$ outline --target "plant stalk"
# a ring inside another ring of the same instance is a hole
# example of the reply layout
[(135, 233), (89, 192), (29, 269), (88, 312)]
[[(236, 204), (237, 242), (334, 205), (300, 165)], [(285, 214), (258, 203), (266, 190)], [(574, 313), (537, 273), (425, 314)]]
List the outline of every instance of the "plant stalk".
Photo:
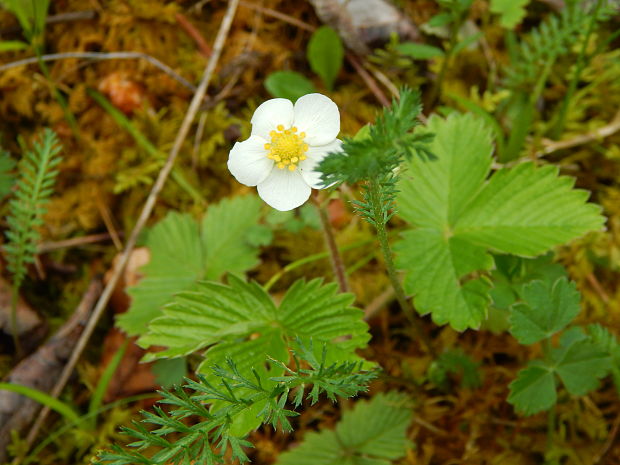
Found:
[(416, 334), (425, 346), (429, 353), (435, 358), (437, 354), (430, 339), (422, 327), (421, 322), (408, 300), (402, 287), (394, 264), (392, 252), (389, 244), (388, 237), (381, 198), (381, 189), (380, 182), (376, 179), (371, 179), (369, 183), (368, 189), (371, 206), (374, 219), (374, 225), (377, 232), (377, 236), (384, 259), (388, 276), (400, 306), (405, 315), (408, 319)]
[(318, 211), (325, 240), (327, 246), (334, 275), (338, 281), (340, 292), (348, 292), (349, 287), (347, 280), (345, 267), (336, 242), (332, 226), (325, 205), (322, 205), (319, 198), (319, 193), (317, 190), (313, 195), (313, 201)]

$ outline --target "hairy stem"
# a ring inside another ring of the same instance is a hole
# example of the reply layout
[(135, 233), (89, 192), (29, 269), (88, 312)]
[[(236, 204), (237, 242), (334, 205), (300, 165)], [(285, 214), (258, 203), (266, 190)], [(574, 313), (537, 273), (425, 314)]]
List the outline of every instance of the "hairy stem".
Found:
[(320, 203), (318, 190), (313, 194), (313, 201), (318, 211), (326, 244), (329, 251), (332, 268), (339, 285), (340, 292), (347, 292), (349, 288), (346, 275), (345, 267), (337, 245), (326, 207)]
[(22, 350), (18, 335), (17, 320), (17, 306), (19, 291), (18, 285), (14, 281), (11, 291), (11, 304), (10, 323), (12, 339), (14, 344), (15, 354), (16, 361), (22, 359)]
[(396, 297), (403, 312), (410, 322), (416, 334), (433, 357), (436, 357), (436, 352), (433, 347), (430, 339), (423, 329), (419, 318), (408, 301), (399, 279), (394, 263), (391, 249), (389, 244), (385, 221), (381, 196), (381, 187), (380, 183), (376, 178), (369, 182), (368, 190), (369, 194), (368, 198), (370, 202), (377, 234), (377, 236), (384, 259), (389, 279), (394, 290)]
[(559, 117), (555, 127), (552, 132), (551, 137), (557, 139), (562, 135), (566, 122), (570, 102), (577, 89), (577, 85), (581, 76), (582, 72), (586, 65), (586, 53), (590, 38), (595, 26), (598, 13), (602, 3), (602, 0), (598, 0), (592, 13), (589, 25), (580, 50), (579, 56), (577, 57), (576, 66), (567, 91), (561, 105)]

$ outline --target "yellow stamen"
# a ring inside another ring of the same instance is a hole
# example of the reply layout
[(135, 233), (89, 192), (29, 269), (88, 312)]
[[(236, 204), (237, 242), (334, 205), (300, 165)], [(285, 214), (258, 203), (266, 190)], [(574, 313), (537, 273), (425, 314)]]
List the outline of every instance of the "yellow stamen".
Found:
[(298, 128), (293, 126), (289, 129), (285, 129), (283, 124), (277, 125), (277, 131), (273, 130), (269, 133), (270, 137), (270, 141), (264, 145), (268, 158), (274, 160), (276, 166), (280, 169), (287, 167), (291, 172), (296, 170), (299, 162), (307, 159), (306, 154), (309, 148), (308, 144), (303, 141), (306, 136), (305, 132), (298, 132)]

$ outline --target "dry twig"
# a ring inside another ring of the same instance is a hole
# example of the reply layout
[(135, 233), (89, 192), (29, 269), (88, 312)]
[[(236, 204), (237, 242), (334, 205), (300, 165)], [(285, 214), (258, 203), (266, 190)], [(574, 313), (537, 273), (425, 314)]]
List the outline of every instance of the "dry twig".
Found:
[[(147, 54), (138, 52), (112, 52), (108, 53), (100, 52), (66, 52), (61, 53), (42, 55), (40, 59), (45, 62), (55, 61), (67, 59), (115, 60), (136, 59), (143, 59), (150, 63), (189, 89), (195, 92), (197, 91), (196, 87), (177, 73), (171, 68), (157, 59)], [(8, 63), (0, 66), (0, 73), (12, 68), (34, 64), (39, 62), (39, 57), (32, 57)]]
[[(172, 169), (178, 154), (193, 122), (218, 62), (236, 10), (239, 0), (230, 0), (215, 41), (212, 54), (203, 74), (201, 81), (194, 95), (167, 159), (158, 176), (144, 205), (111, 277), (97, 302), (90, 319), (60, 377), (50, 395), (57, 397), (65, 386), (74, 368), (110, 298), (117, 284), (135, 246), (136, 242), (152, 211), (159, 194), (163, 187)], [(33, 443), (46, 416), (43, 411), (27, 438), (28, 446)]]

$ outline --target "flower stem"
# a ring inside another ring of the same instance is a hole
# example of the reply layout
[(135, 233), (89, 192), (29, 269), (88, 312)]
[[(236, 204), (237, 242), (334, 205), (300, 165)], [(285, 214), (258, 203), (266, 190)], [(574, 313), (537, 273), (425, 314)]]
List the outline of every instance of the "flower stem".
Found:
[(368, 191), (368, 196), (374, 219), (374, 225), (377, 232), (377, 236), (384, 259), (388, 276), (400, 306), (405, 315), (408, 319), (416, 334), (433, 357), (436, 357), (436, 353), (429, 337), (424, 331), (419, 318), (409, 302), (401, 285), (394, 263), (391, 249), (389, 244), (384, 213), (384, 209), (381, 198), (381, 187), (380, 182), (376, 179), (369, 180)]
[(339, 285), (340, 292), (348, 292), (348, 285), (345, 268), (343, 261), (338, 248), (328, 214), (326, 208), (321, 203), (319, 196), (319, 192), (315, 191), (312, 197), (315, 205), (318, 211), (326, 244), (329, 251), (332, 268)]

